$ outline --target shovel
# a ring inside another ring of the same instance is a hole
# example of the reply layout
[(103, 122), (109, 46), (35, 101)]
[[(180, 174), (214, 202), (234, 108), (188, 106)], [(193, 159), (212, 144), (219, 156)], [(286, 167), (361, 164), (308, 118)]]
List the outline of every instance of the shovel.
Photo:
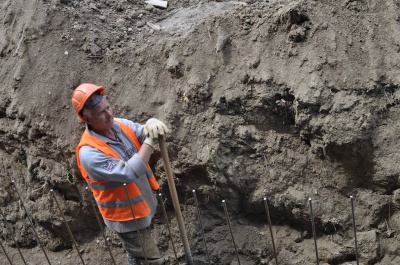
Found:
[(175, 211), (179, 228), (181, 238), (184, 248), (186, 259), (188, 265), (194, 265), (189, 245), (187, 236), (184, 225), (178, 197), (171, 167), (164, 137), (163, 135), (160, 135), (158, 139), (160, 149), (164, 164), (169, 188), (172, 199), (173, 204)]

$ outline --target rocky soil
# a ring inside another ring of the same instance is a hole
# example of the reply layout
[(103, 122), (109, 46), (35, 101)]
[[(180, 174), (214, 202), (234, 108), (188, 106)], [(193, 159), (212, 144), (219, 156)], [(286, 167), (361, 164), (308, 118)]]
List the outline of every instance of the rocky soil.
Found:
[[(170, 0), (166, 9), (152, 6), (141, 0), (3, 0), (0, 4), (0, 177), (0, 208), (4, 214), (0, 219), (0, 264), (27, 264), (82, 264), (57, 205), (58, 201), (86, 264), (113, 264), (91, 205), (91, 197), (76, 167), (75, 148), (84, 129), (70, 105), (72, 89), (82, 82), (90, 82), (105, 86), (107, 96), (116, 116), (143, 122), (153, 116), (165, 121), (171, 130), (167, 143), (192, 256), (195, 260), (208, 262), (192, 189), (196, 192), (211, 264), (243, 264), (275, 264), (274, 243), (279, 264), (317, 264), (314, 240), (315, 235), (320, 264), (355, 264), (358, 255), (360, 264), (400, 264), (400, 150), (400, 64), (400, 2), (396, 0), (334, 0), (226, 1)], [(171, 264), (185, 264), (185, 253), (181, 242), (160, 152), (156, 152), (151, 164), (160, 183), (178, 260), (175, 256), (161, 206), (156, 216), (153, 230), (161, 248), (168, 253)], [(126, 257), (116, 234), (105, 228), (105, 237), (117, 264), (126, 264)], [(271, 218), (273, 241), (270, 232), (264, 198), (267, 198)], [(226, 201), (234, 241), (231, 235), (222, 201)], [(353, 223), (354, 217), (359, 253), (356, 257)], [(315, 220), (315, 234), (311, 228)]]

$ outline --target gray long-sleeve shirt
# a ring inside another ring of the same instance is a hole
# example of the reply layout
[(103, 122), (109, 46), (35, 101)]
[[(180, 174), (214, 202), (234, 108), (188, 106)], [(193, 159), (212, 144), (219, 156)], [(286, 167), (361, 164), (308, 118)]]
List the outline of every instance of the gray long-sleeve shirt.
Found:
[[(122, 132), (118, 124), (114, 123), (113, 129), (119, 140), (119, 142), (98, 134), (91, 130), (87, 127), (90, 134), (108, 144), (120, 157), (120, 159), (107, 156), (99, 150), (90, 146), (84, 146), (80, 149), (79, 154), (81, 164), (87, 172), (90, 178), (94, 180), (102, 180), (115, 181), (125, 183), (135, 182), (141, 193), (145, 199), (151, 211), (149, 215), (145, 217), (137, 219), (140, 230), (149, 226), (156, 210), (157, 204), (157, 200), (148, 182), (146, 174), (148, 171), (145, 164), (139, 156), (136, 147), (129, 137)], [(123, 233), (137, 230), (134, 220), (118, 222), (108, 220), (103, 218), (107, 226), (119, 233)], [(117, 120), (130, 127), (136, 135), (141, 144), (145, 139), (144, 126), (125, 119), (114, 118)]]

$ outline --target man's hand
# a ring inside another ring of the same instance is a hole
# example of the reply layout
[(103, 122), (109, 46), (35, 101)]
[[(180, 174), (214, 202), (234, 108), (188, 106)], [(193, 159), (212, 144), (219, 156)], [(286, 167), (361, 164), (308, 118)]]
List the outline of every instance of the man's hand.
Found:
[(156, 139), (157, 143), (159, 141), (157, 140), (159, 135), (166, 135), (169, 131), (165, 124), (159, 120), (154, 118), (150, 118), (145, 124), (144, 127), (144, 131), (147, 138)]

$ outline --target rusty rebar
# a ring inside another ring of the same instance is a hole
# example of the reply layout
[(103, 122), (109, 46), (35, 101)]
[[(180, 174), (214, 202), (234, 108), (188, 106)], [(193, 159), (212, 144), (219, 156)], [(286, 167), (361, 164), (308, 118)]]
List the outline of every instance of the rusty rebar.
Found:
[(268, 222), (271, 238), (274, 254), (275, 259), (276, 263), (276, 265), (279, 265), (278, 261), (276, 248), (275, 245), (273, 233), (272, 229), (272, 225), (270, 215), (268, 204), (267, 198), (265, 196), (263, 200), (264, 202), (265, 209), (267, 216)]
[(169, 234), (173, 250), (175, 257), (176, 262), (178, 263), (178, 259), (177, 254), (174, 243), (172, 234), (169, 223), (167, 214), (164, 203), (162, 198), (162, 194), (160, 192), (158, 195), (160, 204), (162, 208), (165, 219), (166, 225), (169, 232)]
[(104, 237), (105, 244), (109, 252), (114, 265), (116, 265), (116, 263), (110, 247), (107, 241), (104, 230), (104, 227), (100, 219), (96, 210), (96, 208), (92, 198), (92, 193), (89, 189), (89, 187), (86, 187), (87, 192), (89, 196), (89, 201), (91, 205), (95, 216), (99, 226), (102, 233), (103, 239)]
[(352, 213), (352, 219), (354, 235), (355, 249), (356, 259), (357, 265), (359, 265), (358, 249), (357, 240), (356, 230), (355, 217), (354, 205), (353, 200), (353, 196), (350, 196), (351, 207)]
[(72, 175), (71, 173), (73, 180), (73, 184), (75, 187), (78, 194), (78, 196), (80, 201), (80, 205), (82, 208), (83, 203), (83, 199), (80, 191), (79, 190), (78, 183), (77, 185), (77, 180), (75, 176), (75, 171), (76, 170), (72, 169)]
[(16, 185), (14, 180), (13, 179), (12, 184), (13, 184), (18, 195), (20, 199), (21, 204), (24, 209), (24, 210), (31, 225), (32, 229), (33, 232), (36, 238), (37, 242), (41, 248), (46, 258), (47, 262), (51, 265), (51, 263), (42, 243), (40, 240), (35, 228), (32, 220), (30, 216), (30, 214), (25, 206), (24, 202), (20, 193), (17, 186)]
[(235, 242), (233, 233), (231, 224), (229, 215), (226, 204), (225, 200), (222, 200), (222, 204), (223, 204), (227, 221), (230, 232), (232, 239), (236, 255), (238, 260), (238, 264), (240, 265), (241, 264), (240, 261), (238, 252), (237, 247)]
[(144, 254), (145, 259), (145, 263), (149, 265), (147, 255), (145, 248), (144, 242), (140, 231), (136, 216), (135, 215), (132, 203), (130, 197), (129, 192), (127, 188), (126, 183), (123, 184), (127, 196), (127, 200), (128, 200), (131, 211), (135, 224), (137, 233), (138, 233), (140, 243), (142, 246), (143, 256)]
[(204, 230), (204, 227), (202, 222), (200, 210), (195, 190), (192, 190), (196, 206), (198, 215), (199, 223), (201, 228), (202, 236), (204, 244), (205, 249), (206, 251), (208, 263), (211, 264), (211, 262), (209, 252), (207, 246)]
[(4, 213), (1, 209), (0, 207), (0, 212), (3, 218), (3, 220), (13, 239), (15, 244), (17, 247), (17, 249), (25, 265), (27, 265), (27, 264), (21, 251), (18, 244), (14, 234), (13, 235), (13, 231), (11, 227), (6, 220), (5, 214)]
[(313, 210), (312, 205), (312, 200), (313, 199), (309, 198), (309, 203), (311, 216), (312, 228), (314, 241), (316, 257), (317, 265), (319, 265), (319, 260), (317, 244), (316, 233), (315, 225), (314, 220)]
[(0, 240), (0, 246), (2, 249), (7, 259), (11, 265), (13, 265), (13, 264), (4, 247), (2, 243), (1, 242)]
[(65, 223), (71, 239), (77, 251), (79, 256), (82, 263), (83, 264), (85, 265), (85, 263), (81, 255), (80, 251), (72, 233), (72, 232), (65, 217), (56, 197), (52, 188), (51, 190), (50, 190), (53, 196), (54, 200), (56, 203), (62, 217)]

